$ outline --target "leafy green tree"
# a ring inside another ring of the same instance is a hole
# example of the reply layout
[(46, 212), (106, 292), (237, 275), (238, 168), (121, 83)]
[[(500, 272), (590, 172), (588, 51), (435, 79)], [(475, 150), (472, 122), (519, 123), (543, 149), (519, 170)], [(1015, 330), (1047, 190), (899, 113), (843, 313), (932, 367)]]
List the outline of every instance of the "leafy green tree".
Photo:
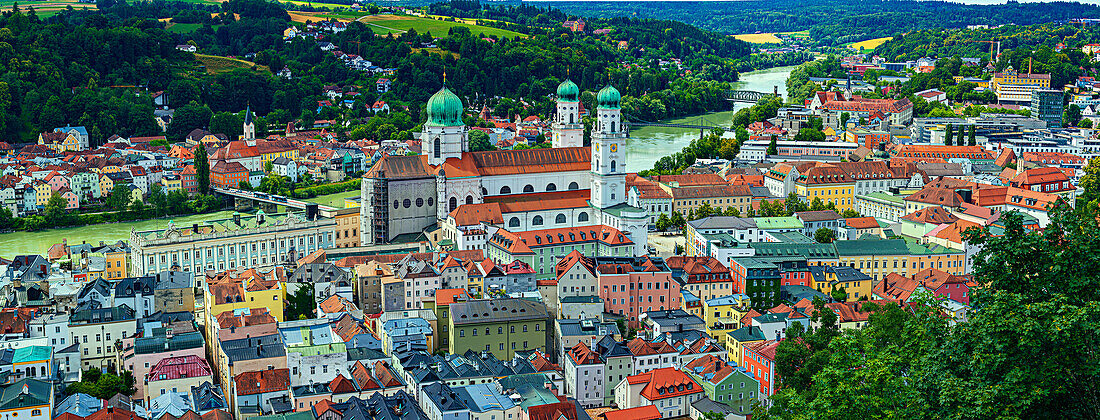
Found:
[(840, 116), (840, 123), (842, 128), (847, 127), (847, 123), (850, 119), (851, 117), (850, 113), (846, 112), (842, 112)]
[(488, 134), (480, 130), (471, 130), (469, 134), (469, 143), (471, 151), (487, 151), (496, 150), (496, 148), (490, 141)]
[(837, 239), (837, 236), (835, 231), (831, 229), (823, 227), (815, 231), (814, 236), (815, 241), (819, 243), (831, 243)]
[(158, 216), (163, 215), (169, 212), (167, 196), (164, 192), (163, 187), (158, 183), (153, 183), (149, 186), (148, 199), (149, 203), (153, 208)]
[(975, 127), (976, 126), (973, 125), (969, 126), (968, 141), (968, 146), (975, 146), (976, 144)]
[(207, 153), (204, 144), (199, 143), (194, 152), (194, 163), (196, 174), (197, 191), (200, 195), (204, 195), (208, 193), (210, 188), (210, 168)]
[(114, 184), (113, 190), (108, 194), (107, 203), (108, 207), (116, 211), (123, 211), (127, 209), (131, 200), (131, 195), (129, 187), (123, 183)]
[(948, 146), (954, 145), (952, 140), (954, 132), (953, 128), (951, 124), (947, 124), (944, 135), (944, 144)]
[(679, 228), (684, 228), (686, 223), (683, 214), (678, 211), (673, 211), (670, 217), (670, 221), (672, 226)]
[(825, 141), (826, 136), (823, 132), (815, 128), (811, 127), (806, 127), (800, 129), (793, 139), (794, 141), (807, 142), (812, 142), (810, 141), (818, 142)]
[(661, 213), (657, 218), (655, 223), (656, 227), (659, 231), (667, 231), (671, 225), (671, 221), (667, 214)]
[(1092, 120), (1088, 119), (1083, 119), (1078, 123), (1078, 127), (1083, 128), (1089, 128), (1089, 129), (1093, 128), (1093, 124)]
[(773, 156), (778, 154), (777, 145), (777, 136), (773, 135), (770, 137), (770, 141), (766, 151), (767, 156)]
[(315, 317), (316, 304), (314, 294), (314, 286), (310, 283), (304, 283), (291, 295), (287, 298), (286, 319), (294, 320), (301, 319), (311, 319)]
[(188, 197), (186, 191), (179, 189), (168, 192), (166, 196), (166, 205), (169, 214), (182, 214), (192, 211), (188, 206)]
[(173, 142), (182, 141), (191, 130), (196, 129), (206, 128), (210, 122), (213, 114), (209, 108), (193, 101), (185, 105), (176, 109), (165, 133), (167, 138)]
[(135, 381), (132, 372), (128, 371), (123, 371), (120, 376), (107, 372), (103, 372), (96, 368), (92, 368), (82, 374), (81, 381), (70, 384), (65, 388), (64, 393), (68, 395), (79, 393), (87, 394), (99, 399), (108, 399), (117, 394), (132, 396), (137, 392), (134, 387)]
[(1067, 107), (1066, 107), (1063, 113), (1063, 122), (1065, 126), (1073, 127), (1077, 125), (1080, 121), (1082, 117), (1081, 110), (1079, 106), (1075, 104), (1071, 104)]
[(223, 111), (217, 113), (212, 116), (209, 122), (209, 130), (214, 133), (226, 135), (229, 139), (234, 140), (238, 139), (243, 133), (243, 118), (237, 114)]

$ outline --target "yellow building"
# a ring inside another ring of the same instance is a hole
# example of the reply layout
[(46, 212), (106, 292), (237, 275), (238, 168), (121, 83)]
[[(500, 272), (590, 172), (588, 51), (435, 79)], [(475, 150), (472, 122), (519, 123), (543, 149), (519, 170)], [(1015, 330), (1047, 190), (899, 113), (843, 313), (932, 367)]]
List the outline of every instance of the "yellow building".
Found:
[(855, 185), (845, 171), (836, 167), (816, 167), (811, 169), (805, 174), (801, 174), (795, 182), (795, 192), (804, 201), (811, 202), (815, 199), (819, 199), (826, 205), (830, 203), (834, 204), (838, 212), (853, 208), (854, 192)]
[(116, 247), (110, 247), (112, 248), (102, 251), (106, 261), (106, 266), (104, 274), (104, 278), (108, 280), (116, 280), (130, 277), (128, 272), (129, 268), (129, 255), (128, 249)]
[(217, 315), (227, 311), (235, 311), (264, 308), (273, 317), (279, 322), (284, 322), (284, 304), (286, 296), (285, 283), (285, 273), (280, 267), (264, 273), (251, 269), (238, 273), (231, 271), (224, 272), (211, 279), (204, 290), (204, 298), (203, 302), (208, 334), (212, 334), (212, 326), (217, 325)]
[(936, 268), (957, 275), (965, 274), (964, 269), (965, 255), (963, 251), (937, 246), (932, 248), (902, 239), (889, 239), (887, 240), (843, 240), (834, 242), (840, 266), (847, 266), (858, 270), (871, 277), (872, 281), (878, 281), (893, 273), (908, 277), (926, 268)]
[(865, 297), (870, 298), (873, 278), (854, 268), (844, 265), (835, 267), (824, 267), (818, 266), (810, 267), (810, 272), (813, 278), (813, 288), (828, 295), (835, 289), (846, 293), (846, 300), (854, 301)]
[(41, 182), (34, 185), (36, 200), (36, 205), (41, 206), (45, 206), (48, 202), (53, 192), (52, 188), (47, 183)]
[(702, 311), (707, 333), (717, 341), (722, 342), (728, 333), (741, 327), (741, 320), (749, 310), (750, 304), (748, 296), (743, 294), (737, 294), (707, 300), (703, 302)]
[(968, 82), (972, 83), (982, 88), (989, 88), (990, 81), (982, 79), (974, 78), (973, 77), (965, 78), (962, 76), (954, 76), (953, 79), (956, 84), (963, 82), (964, 80)]
[(183, 189), (182, 183), (182, 179), (178, 176), (164, 176), (161, 181), (165, 193)]
[(728, 354), (728, 360), (732, 362), (740, 362), (741, 358), (743, 345), (764, 341), (766, 339), (760, 327), (746, 326), (727, 333), (725, 337), (725, 344)]
[(114, 182), (106, 174), (101, 174), (99, 177), (99, 184), (101, 192), (101, 197), (108, 197), (114, 187)]
[(49, 132), (47, 133), (41, 133), (38, 138), (38, 144), (45, 145), (52, 150), (59, 153), (67, 151), (77, 151), (81, 150), (80, 140), (72, 133), (54, 132)]
[(336, 224), (334, 240), (334, 246), (337, 248), (343, 248), (356, 247), (360, 246), (360, 214), (359, 209), (352, 208), (350, 209), (341, 209), (337, 211), (335, 218)]

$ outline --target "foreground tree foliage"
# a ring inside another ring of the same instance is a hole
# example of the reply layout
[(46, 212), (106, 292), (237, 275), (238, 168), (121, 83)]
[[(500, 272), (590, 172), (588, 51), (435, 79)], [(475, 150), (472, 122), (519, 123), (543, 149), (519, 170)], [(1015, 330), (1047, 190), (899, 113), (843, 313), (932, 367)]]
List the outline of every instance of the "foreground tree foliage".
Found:
[(1006, 213), (1002, 219), (1006, 228), (1003, 236), (991, 236), (988, 231), (971, 230), (966, 236), (971, 243), (983, 246), (973, 259), (975, 281), (987, 286), (973, 293), (968, 321), (951, 324), (936, 300), (925, 294), (906, 306), (890, 304), (874, 309), (866, 328), (834, 333), (830, 323), (812, 332), (793, 331), (777, 350), (777, 366), (782, 385), (765, 417), (799, 419), (928, 418), (957, 419), (1031, 418), (1088, 419), (1100, 416), (1100, 356), (1097, 352), (1100, 347), (1100, 291), (1100, 231), (1095, 210), (1056, 210), (1049, 226), (1042, 232), (1025, 230), (1020, 214)]

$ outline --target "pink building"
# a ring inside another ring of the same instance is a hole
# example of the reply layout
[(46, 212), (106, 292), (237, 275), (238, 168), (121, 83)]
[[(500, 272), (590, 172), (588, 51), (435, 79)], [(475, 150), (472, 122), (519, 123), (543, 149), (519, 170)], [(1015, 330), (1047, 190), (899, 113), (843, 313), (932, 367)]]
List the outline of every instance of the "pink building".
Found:
[(641, 257), (596, 257), (592, 259), (597, 275), (597, 284), (601, 299), (604, 303), (604, 312), (618, 314), (626, 317), (629, 326), (639, 328), (638, 320), (639, 314), (656, 310), (679, 309), (681, 305), (681, 294), (680, 285), (672, 279), (671, 271), (661, 258)]
[(64, 188), (69, 188), (69, 182), (68, 178), (55, 171), (48, 175), (45, 181), (50, 186), (53, 191), (58, 191)]
[(206, 382), (213, 384), (213, 372), (204, 357), (192, 355), (165, 358), (152, 367), (143, 378), (143, 386), (135, 386), (140, 390), (144, 389), (146, 405), (153, 399), (170, 392), (190, 392), (191, 387), (197, 387)]
[[(155, 335), (148, 337), (124, 338), (122, 357), (124, 367), (134, 374), (136, 392), (134, 399), (150, 400), (160, 395), (152, 395), (147, 392), (144, 380), (154, 367), (165, 359), (192, 356), (205, 359), (205, 351), (203, 338), (200, 332), (193, 330), (186, 332), (166, 333), (166, 335)], [(172, 323), (172, 330), (180, 331), (185, 329), (184, 322)]]
[(67, 201), (66, 208), (68, 210), (76, 210), (80, 208), (80, 203), (79, 196), (75, 193), (68, 189), (66, 186), (63, 190), (59, 191), (62, 198), (63, 198)]

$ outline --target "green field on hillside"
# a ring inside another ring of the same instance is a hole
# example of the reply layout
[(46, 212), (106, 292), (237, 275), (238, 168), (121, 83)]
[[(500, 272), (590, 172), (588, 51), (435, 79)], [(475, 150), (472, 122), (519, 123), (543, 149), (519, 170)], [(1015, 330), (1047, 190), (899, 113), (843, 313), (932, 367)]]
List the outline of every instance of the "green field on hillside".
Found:
[(452, 27), (467, 27), (474, 35), (481, 34), (489, 36), (507, 37), (511, 38), (525, 35), (515, 32), (491, 27), (474, 25), (465, 23), (445, 21), (411, 16), (379, 15), (364, 16), (358, 20), (368, 25), (376, 34), (382, 34), (404, 32), (411, 29), (419, 33), (430, 32), (433, 37), (444, 37)]

